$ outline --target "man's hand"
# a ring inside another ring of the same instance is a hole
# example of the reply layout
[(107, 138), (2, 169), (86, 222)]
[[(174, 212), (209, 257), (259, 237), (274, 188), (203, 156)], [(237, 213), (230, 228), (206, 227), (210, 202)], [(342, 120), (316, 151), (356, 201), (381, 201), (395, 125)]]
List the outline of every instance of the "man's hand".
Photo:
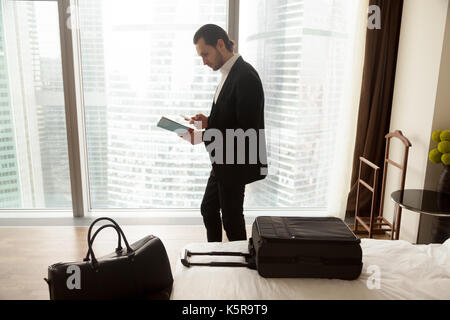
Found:
[(199, 130), (206, 129), (206, 128), (208, 124), (208, 117), (202, 114), (196, 114), (195, 116), (191, 117), (191, 119), (189, 122), (189, 124), (194, 124), (195, 127)]
[(203, 142), (202, 139), (202, 131), (199, 131), (191, 129), (186, 133), (181, 135), (180, 133), (178, 136), (187, 141), (193, 145), (199, 144)]

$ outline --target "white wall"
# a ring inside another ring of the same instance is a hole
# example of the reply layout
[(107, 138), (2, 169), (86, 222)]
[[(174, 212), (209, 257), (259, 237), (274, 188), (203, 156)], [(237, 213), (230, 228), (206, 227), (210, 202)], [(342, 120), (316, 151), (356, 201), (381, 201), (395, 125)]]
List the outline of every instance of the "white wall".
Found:
[[(448, 5), (447, 22), (444, 36), (444, 40), (442, 52), (439, 78), (438, 83), (432, 128), (431, 131), (438, 130), (450, 130), (450, 5)], [(425, 182), (425, 188), (430, 189), (435, 189), (438, 180), (443, 169), (442, 165), (436, 165), (429, 161), (428, 160)], [(430, 150), (436, 148), (437, 144), (430, 141)]]
[[(391, 118), (390, 131), (400, 130), (411, 142), (405, 188), (425, 188), (434, 189), (437, 182), (435, 176), (439, 175), (440, 166), (429, 163), (428, 158), (428, 151), (435, 147), (431, 140), (431, 132), (436, 129), (450, 129), (450, 27), (449, 0), (405, 0), (403, 11), (397, 67)], [(400, 238), (412, 242), (416, 242), (419, 222), (419, 214), (407, 210), (403, 210), (400, 234)], [(395, 167), (390, 166), (387, 178), (384, 211), (386, 217), (392, 222), (394, 205), (390, 198), (391, 192), (395, 191), (399, 185), (400, 180)], [(390, 157), (401, 163), (403, 149), (401, 144), (393, 144)]]

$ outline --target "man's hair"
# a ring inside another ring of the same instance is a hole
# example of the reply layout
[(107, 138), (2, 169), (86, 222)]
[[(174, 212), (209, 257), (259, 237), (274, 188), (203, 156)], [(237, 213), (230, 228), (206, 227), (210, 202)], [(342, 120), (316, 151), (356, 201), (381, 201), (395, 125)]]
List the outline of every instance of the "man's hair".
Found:
[(203, 38), (206, 44), (216, 47), (218, 39), (222, 39), (224, 43), (227, 50), (233, 53), (234, 41), (230, 40), (225, 30), (219, 26), (212, 24), (207, 24), (199, 28), (195, 34), (193, 40), (196, 45), (200, 38)]

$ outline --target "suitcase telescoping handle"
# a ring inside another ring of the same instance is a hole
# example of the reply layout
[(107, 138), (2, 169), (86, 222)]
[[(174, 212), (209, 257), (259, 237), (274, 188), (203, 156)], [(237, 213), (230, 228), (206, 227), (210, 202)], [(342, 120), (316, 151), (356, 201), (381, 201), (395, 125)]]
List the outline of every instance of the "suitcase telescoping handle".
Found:
[(239, 252), (190, 252), (187, 248), (184, 252), (184, 256), (181, 260), (182, 264), (186, 267), (195, 266), (212, 266), (221, 267), (219, 266), (226, 267), (250, 267), (248, 263), (230, 262), (218, 262), (198, 263), (192, 263), (187, 259), (191, 256), (196, 255), (222, 256), (241, 256), (246, 258), (246, 262), (250, 258), (250, 254), (243, 253)]

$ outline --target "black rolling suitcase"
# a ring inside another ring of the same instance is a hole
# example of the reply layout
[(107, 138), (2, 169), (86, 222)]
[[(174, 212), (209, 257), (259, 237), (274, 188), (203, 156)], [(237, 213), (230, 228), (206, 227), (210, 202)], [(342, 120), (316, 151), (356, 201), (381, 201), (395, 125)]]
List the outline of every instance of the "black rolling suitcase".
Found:
[[(245, 267), (256, 269), (261, 276), (268, 278), (332, 278), (348, 280), (358, 279), (362, 269), (362, 251), (360, 245), (360, 240), (341, 219), (332, 217), (276, 217), (262, 216), (256, 218), (252, 230), (252, 236), (249, 240), (249, 253), (227, 252), (214, 252), (194, 253), (186, 250), (182, 262), (184, 266), (216, 266)], [(244, 256), (246, 263), (228, 262), (192, 263), (188, 258), (194, 255)]]

